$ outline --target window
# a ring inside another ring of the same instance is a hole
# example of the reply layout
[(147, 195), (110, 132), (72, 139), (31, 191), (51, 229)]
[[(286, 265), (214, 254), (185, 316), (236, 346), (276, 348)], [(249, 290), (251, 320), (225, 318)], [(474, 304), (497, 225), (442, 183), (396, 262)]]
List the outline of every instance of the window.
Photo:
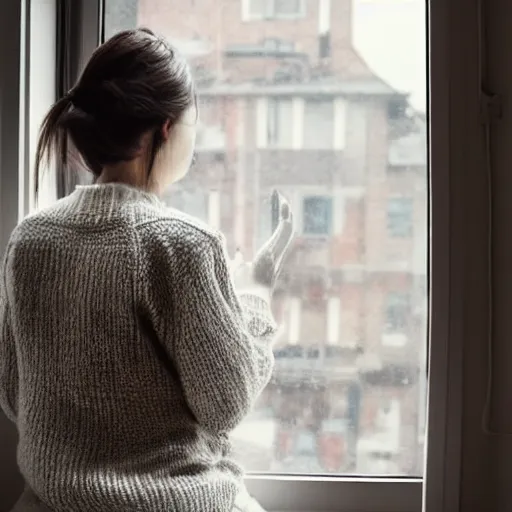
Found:
[(244, 3), (248, 5), (248, 9), (250, 18), (264, 18), (267, 12), (267, 8), (268, 0), (245, 0)]
[(243, 0), (243, 7), (246, 14), (243, 19), (291, 19), (305, 16), (306, 0)]
[(332, 198), (326, 197), (313, 196), (304, 198), (303, 203), (303, 233), (307, 235), (329, 235), (332, 227)]
[(268, 102), (268, 123), (267, 127), (268, 141), (268, 147), (291, 148), (293, 144), (293, 123), (291, 122), (293, 115), (293, 101), (290, 99), (271, 98)]
[(304, 0), (274, 0), (273, 4), (273, 8), (274, 16), (279, 17), (294, 17), (303, 15), (305, 7), (304, 4)]
[(302, 148), (303, 144), (303, 128), (304, 100), (300, 97), (293, 97), (289, 95), (281, 96), (273, 96), (259, 97), (256, 101), (256, 144), (258, 148), (264, 148), (286, 150), (297, 150)]
[(388, 204), (388, 232), (391, 237), (400, 238), (411, 237), (413, 232), (413, 201), (409, 198), (399, 197), (389, 199)]
[[(422, 0), (414, 0), (422, 9), (410, 10), (397, 5), (393, 12), (406, 24), (416, 27), (406, 46), (390, 47), (395, 29), (380, 2), (365, 2), (363, 16), (356, 1), (351, 12), (339, 8), (339, 2), (322, 2), (322, 16), (303, 1), (242, 0), (243, 20), (236, 20), (228, 7), (212, 15), (196, 3), (161, 0), (137, 0), (136, 22), (166, 34), (179, 33), (182, 40), (200, 37), (212, 42), (212, 58), (189, 57), (214, 78), (198, 83), (199, 98), (216, 98), (225, 108), (212, 110), (208, 125), (224, 128), (214, 144), (205, 144), (197, 164), (174, 194), (185, 188), (192, 198), (180, 201), (179, 208), (221, 226), (230, 248), (239, 247), (250, 257), (269, 234), (268, 198), (274, 188), (282, 190), (292, 203), (298, 231), (275, 296), (275, 315), (281, 328), (275, 347), (276, 368), (272, 379), (253, 412), (233, 434), (236, 456), (249, 472), (248, 486), (268, 511), (287, 510), (384, 510), (419, 512), (421, 508), (421, 479), (423, 475), (423, 445), (413, 433), (424, 431), (420, 404), (425, 404), (425, 387), (413, 378), (400, 385), (366, 377), (406, 362), (417, 374), (426, 372), (418, 351), (410, 351), (396, 336), (406, 336), (425, 349), (428, 313), (426, 300), (416, 309), (416, 297), (426, 293), (419, 285), (428, 280), (427, 269), (414, 263), (425, 245), (410, 235), (428, 232), (425, 217), (413, 215), (416, 198), (388, 197), (392, 179), (386, 171), (391, 142), (386, 125), (390, 98), (399, 98), (426, 115), (426, 80), (418, 80), (407, 67), (399, 74), (410, 78), (409, 86), (393, 79), (394, 65), (410, 52), (426, 69), (423, 28), (426, 18)], [(263, 39), (291, 41), (296, 51), (304, 54), (302, 78), (277, 84), (273, 79), (278, 59), (238, 56), (235, 63), (223, 54), (226, 48), (242, 44), (259, 45)], [(411, 265), (385, 270), (390, 266), (379, 242), (387, 237), (409, 237), (407, 251), (396, 250), (400, 262), (411, 259)], [(291, 19), (304, 17), (312, 31), (283, 31), (287, 23), (242, 23), (251, 19)], [(422, 191), (428, 176), (425, 161), (404, 172), (415, 191)], [(382, 292), (387, 276), (405, 284), (395, 296)], [(105, 0), (106, 35), (112, 34), (111, 6), (124, 0)], [(222, 163), (213, 172), (208, 153), (225, 153)], [(425, 126), (417, 146), (427, 147), (428, 115), (419, 119)], [(398, 118), (400, 137), (409, 135), (410, 120)], [(329, 45), (319, 56), (320, 35), (328, 33)], [(354, 58), (353, 39), (363, 40), (358, 48), (361, 57)], [(218, 215), (226, 203), (236, 215)], [(181, 16), (175, 17), (169, 5), (179, 5)], [(378, 479), (406, 475), (410, 481)], [(390, 439), (393, 444), (392, 463), (383, 463), (389, 456)], [(400, 401), (400, 392), (419, 399)], [(371, 481), (358, 481), (360, 475), (373, 477)], [(317, 477), (326, 473), (334, 478), (327, 480)]]
[(360, 444), (358, 447), (359, 472), (366, 474), (400, 474), (400, 467), (397, 461), (397, 456), (400, 452), (401, 405), (400, 401), (396, 398), (390, 399), (382, 397), (379, 404), (373, 419), (371, 432)]
[(408, 335), (408, 327), (410, 323), (411, 311), (410, 296), (406, 293), (391, 292), (387, 295), (385, 303), (385, 309), (384, 313), (385, 317), (384, 331), (382, 335), (382, 344), (390, 346), (402, 346), (407, 343)]
[(334, 141), (334, 104), (332, 100), (317, 100), (315, 101), (309, 100), (305, 103), (304, 126), (304, 149), (332, 150)]

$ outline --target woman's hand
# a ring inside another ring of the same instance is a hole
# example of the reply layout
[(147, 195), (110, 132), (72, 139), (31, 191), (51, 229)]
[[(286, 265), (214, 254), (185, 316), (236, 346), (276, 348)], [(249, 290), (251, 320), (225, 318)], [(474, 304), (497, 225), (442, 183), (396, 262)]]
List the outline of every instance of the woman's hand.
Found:
[(233, 275), (235, 287), (239, 293), (248, 293), (257, 295), (269, 300), (276, 281), (280, 273), (286, 252), (293, 238), (294, 226), (290, 205), (283, 196), (274, 191), (273, 201), (276, 201), (279, 214), (278, 224), (270, 239), (263, 245), (252, 262), (245, 262), (241, 254), (237, 253), (233, 265)]

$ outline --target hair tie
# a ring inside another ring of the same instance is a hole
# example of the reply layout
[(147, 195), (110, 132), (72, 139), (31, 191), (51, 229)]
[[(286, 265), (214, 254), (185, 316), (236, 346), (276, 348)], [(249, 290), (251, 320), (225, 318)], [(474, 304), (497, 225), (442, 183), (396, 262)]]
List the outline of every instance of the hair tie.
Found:
[(74, 102), (76, 95), (76, 90), (75, 88), (71, 88), (63, 97), (64, 99), (71, 102), (72, 103)]

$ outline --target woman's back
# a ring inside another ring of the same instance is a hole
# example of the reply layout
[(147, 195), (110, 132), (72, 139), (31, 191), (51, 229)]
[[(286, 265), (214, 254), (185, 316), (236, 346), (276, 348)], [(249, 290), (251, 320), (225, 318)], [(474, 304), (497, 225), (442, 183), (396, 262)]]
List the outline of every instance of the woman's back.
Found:
[[(207, 362), (194, 361), (195, 343), (207, 343), (195, 329), (194, 315), (208, 314), (207, 298), (190, 295), (187, 262), (203, 247), (216, 245), (216, 235), (185, 217), (164, 210), (153, 197), (120, 185), (85, 187), (48, 210), (25, 220), (13, 235), (7, 262), (7, 289), (12, 297), (10, 314), (17, 350), (19, 381), (16, 416), (20, 435), (19, 464), (29, 486), (50, 506), (58, 510), (153, 511), (231, 510), (241, 475), (240, 469), (225, 458), (229, 451), (227, 438), (214, 424), (232, 420), (220, 417), (212, 422), (211, 429), (200, 426), (188, 403), (183, 384), (189, 381), (184, 373), (191, 372), (201, 394), (201, 386), (217, 387), (218, 369)], [(191, 319), (186, 333), (177, 327), (185, 316)], [(186, 311), (178, 306), (182, 300), (186, 305)]]

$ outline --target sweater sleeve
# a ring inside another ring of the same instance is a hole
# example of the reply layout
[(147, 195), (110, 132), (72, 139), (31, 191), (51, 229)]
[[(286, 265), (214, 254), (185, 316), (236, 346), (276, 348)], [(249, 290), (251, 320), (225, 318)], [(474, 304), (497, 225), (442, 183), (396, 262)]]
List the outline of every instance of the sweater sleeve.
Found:
[(158, 292), (167, 296), (158, 298), (159, 304), (172, 304), (172, 308), (161, 313), (163, 317), (157, 332), (177, 369), (187, 402), (198, 423), (215, 432), (228, 432), (238, 425), (251, 409), (255, 401), (270, 378), (273, 366), (272, 340), (276, 330), (269, 304), (258, 296), (246, 294), (240, 297), (235, 293), (228, 266), (223, 240), (211, 234), (203, 234), (178, 250), (170, 245), (168, 249), (168, 267), (159, 283)]
[(15, 422), (17, 414), (18, 388), (18, 374), (15, 345), (13, 331), (10, 307), (8, 302), (6, 282), (6, 258), (3, 266), (0, 272), (0, 406), (11, 421)]

